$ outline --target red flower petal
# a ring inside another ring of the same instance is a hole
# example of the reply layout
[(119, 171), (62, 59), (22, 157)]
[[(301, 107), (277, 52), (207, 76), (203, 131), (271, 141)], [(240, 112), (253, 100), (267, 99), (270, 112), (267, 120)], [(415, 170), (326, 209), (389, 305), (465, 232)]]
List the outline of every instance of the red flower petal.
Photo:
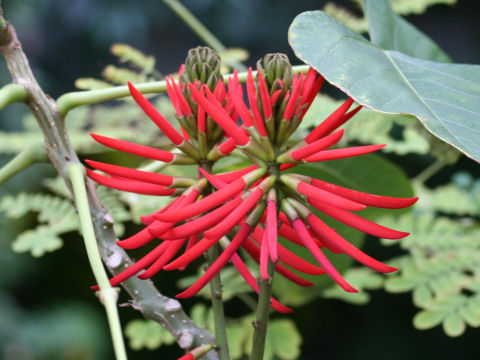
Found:
[(318, 247), (315, 243), (302, 220), (296, 218), (293, 223), (294, 228), (300, 238), (301, 238), (305, 245), (330, 277), (347, 292), (357, 292), (357, 290), (350, 285), (340, 274), (333, 266), (327, 258)]
[(170, 140), (170, 141), (176, 145), (180, 144), (185, 140), (173, 127), (155, 108), (133, 85), (131, 82), (128, 82), (129, 89), (132, 96), (136, 102), (142, 109), (145, 113), (161, 130)]
[(409, 235), (410, 233), (398, 231), (382, 226), (348, 211), (331, 206), (314, 199), (310, 198), (308, 200), (310, 204), (320, 211), (333, 218), (341, 222), (358, 230), (374, 236), (389, 239), (400, 239)]
[(251, 232), (250, 226), (247, 224), (243, 224), (240, 229), (232, 240), (230, 244), (227, 246), (216, 260), (196, 282), (186, 290), (175, 296), (178, 298), (187, 298), (193, 296), (199, 292), (211, 279), (219, 273), (221, 269), (225, 266), (232, 256), (238, 249)]
[(167, 151), (162, 150), (149, 147), (126, 141), (103, 136), (93, 133), (89, 134), (98, 142), (104, 145), (113, 149), (142, 157), (165, 162), (171, 162), (174, 158), (174, 154)]

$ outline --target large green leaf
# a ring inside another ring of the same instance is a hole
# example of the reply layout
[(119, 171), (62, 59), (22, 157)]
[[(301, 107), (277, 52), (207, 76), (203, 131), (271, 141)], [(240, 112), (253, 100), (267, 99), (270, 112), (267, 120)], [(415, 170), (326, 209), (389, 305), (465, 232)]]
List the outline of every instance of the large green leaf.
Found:
[(417, 58), (442, 62), (450, 62), (451, 60), (447, 54), (441, 50), (441, 48), (426, 35), (395, 13), (387, 0), (362, 0), (363, 8), (369, 27), (369, 32), (372, 43), (386, 50), (395, 50)]
[(289, 29), (289, 42), (298, 57), (321, 73), (329, 82), (345, 91), (359, 103), (373, 110), (389, 113), (410, 114), (416, 116), (429, 131), (474, 159), (480, 162), (480, 123), (477, 119), (480, 115), (480, 66), (472, 65), (448, 64), (419, 59), (394, 51), (381, 49), (321, 11), (303, 12), (295, 18)]

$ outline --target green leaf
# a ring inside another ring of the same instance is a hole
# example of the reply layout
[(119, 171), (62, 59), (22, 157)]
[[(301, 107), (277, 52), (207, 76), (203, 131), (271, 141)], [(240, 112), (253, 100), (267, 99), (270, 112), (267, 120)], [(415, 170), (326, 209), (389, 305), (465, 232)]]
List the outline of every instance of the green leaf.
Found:
[(480, 125), (477, 120), (480, 113), (480, 66), (474, 65), (447, 64), (418, 59), (395, 51), (381, 49), (321, 11), (313, 11), (300, 14), (294, 20), (289, 29), (289, 42), (298, 57), (321, 73), (329, 82), (345, 91), (359, 103), (373, 110), (390, 113), (415, 115), (431, 133), (476, 160), (480, 162)]
[(465, 329), (466, 328), (465, 323), (459, 315), (455, 313), (451, 313), (453, 314), (448, 314), (443, 323), (443, 327), (446, 334), (451, 337), (455, 337), (459, 336), (464, 333)]
[(286, 319), (282, 319), (280, 320), (272, 320), (269, 325), (267, 331), (267, 336), (265, 353), (265, 359), (272, 359), (276, 356), (281, 359), (286, 360), (296, 360), (300, 354), (300, 347), (302, 339), (293, 321)]
[(138, 350), (145, 348), (152, 350), (159, 348), (163, 344), (171, 344), (175, 342), (175, 340), (172, 335), (157, 323), (151, 320), (145, 320), (137, 319), (129, 322), (125, 328), (125, 334), (129, 339), (130, 347), (134, 350)]
[(18, 253), (29, 252), (35, 257), (39, 257), (43, 256), (47, 252), (52, 252), (62, 247), (63, 243), (62, 239), (55, 234), (48, 230), (50, 228), (40, 227), (34, 230), (28, 230), (19, 235), (16, 240), (12, 244), (12, 250)]
[(442, 312), (426, 311), (422, 311), (418, 313), (414, 316), (413, 322), (414, 326), (418, 329), (424, 330), (425, 329), (429, 329), (438, 325), (442, 322), (445, 316), (446, 315)]
[(362, 0), (364, 12), (369, 26), (369, 32), (372, 43), (383, 49), (390, 50), (395, 50), (413, 57), (441, 62), (451, 62), (450, 57), (435, 43), (426, 35), (395, 13), (387, 0)]

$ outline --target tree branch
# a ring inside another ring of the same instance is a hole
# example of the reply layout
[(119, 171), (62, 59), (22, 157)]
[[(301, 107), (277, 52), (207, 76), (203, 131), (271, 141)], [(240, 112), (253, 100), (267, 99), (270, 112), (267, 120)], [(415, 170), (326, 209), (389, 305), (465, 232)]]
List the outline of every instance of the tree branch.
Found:
[[(4, 20), (0, 8), (0, 50), (4, 55), (14, 83), (21, 84), (27, 92), (25, 103), (35, 117), (44, 135), (46, 154), (64, 180), (72, 192), (72, 187), (67, 174), (68, 168), (73, 164), (81, 164), (71, 143), (65, 126), (64, 115), (57, 107), (55, 101), (45, 94), (37, 82), (32, 72), (26, 57), (17, 38), (14, 27)], [(122, 285), (132, 298), (131, 306), (142, 312), (143, 316), (158, 322), (172, 334), (181, 348), (190, 349), (206, 344), (215, 344), (214, 336), (209, 332), (196, 326), (183, 310), (179, 302), (175, 300), (162, 295), (156, 288), (151, 281), (144, 281), (135, 277), (125, 281)], [(114, 276), (133, 264), (126, 252), (115, 244), (117, 238), (113, 231), (113, 220), (100, 203), (96, 193), (94, 183), (88, 179), (87, 184), (87, 192), (92, 220), (101, 257), (107, 267)], [(203, 357), (209, 360), (218, 359), (216, 352), (211, 351)], [(107, 100), (104, 98), (95, 102)]]

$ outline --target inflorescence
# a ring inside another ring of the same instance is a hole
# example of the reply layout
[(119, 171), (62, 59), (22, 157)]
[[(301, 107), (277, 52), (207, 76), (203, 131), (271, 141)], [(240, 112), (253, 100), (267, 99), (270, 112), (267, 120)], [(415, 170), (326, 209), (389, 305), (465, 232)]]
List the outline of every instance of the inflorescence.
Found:
[[(220, 61), (217, 55), (208, 48), (197, 48), (190, 51), (185, 64), (180, 68), (179, 82), (171, 75), (166, 78), (167, 90), (181, 128), (180, 134), (130, 82), (130, 92), (136, 102), (178, 150), (172, 152), (94, 134), (96, 141), (112, 149), (174, 165), (198, 165), (198, 178), (172, 176), (87, 160), (88, 165), (104, 174), (88, 170), (88, 175), (99, 184), (120, 190), (142, 194), (173, 197), (168, 205), (152, 214), (141, 218), (145, 227), (133, 236), (116, 243), (124, 249), (135, 249), (156, 241), (156, 247), (133, 265), (111, 279), (111, 284), (116, 285), (144, 270), (138, 277), (147, 280), (160, 271), (182, 269), (218, 243), (224, 248), (216, 260), (192, 286), (176, 296), (181, 299), (195, 295), (230, 261), (250, 286), (258, 293), (257, 281), (239, 254), (240, 248), (259, 264), (261, 279), (269, 279), (268, 265), (272, 263), (276, 272), (300, 286), (313, 286), (311, 282), (291, 270), (310, 275), (327, 274), (346, 291), (356, 291), (335, 268), (324, 254), (324, 248), (336, 254), (344, 253), (376, 271), (386, 273), (397, 270), (374, 259), (350, 243), (317, 216), (319, 212), (367, 234), (389, 239), (401, 239), (409, 234), (381, 226), (355, 214), (368, 206), (392, 209), (404, 208), (413, 204), (418, 198), (396, 198), (363, 193), (286, 170), (305, 163), (354, 157), (379, 150), (386, 145), (374, 145), (329, 149), (340, 141), (344, 131), (340, 127), (360, 110), (360, 106), (349, 111), (354, 99), (349, 99), (298, 142), (291, 139), (325, 79), (311, 68), (305, 73), (293, 74), (288, 58), (282, 54), (269, 54), (257, 63), (257, 77), (249, 68), (245, 91), (236, 72), (229, 77), (226, 86), (219, 71)], [(251, 164), (243, 169), (221, 173), (215, 173), (215, 163), (235, 151)], [(319, 264), (311, 264), (283, 246), (284, 241), (306, 247)], [(291, 311), (272, 298), (271, 306), (281, 312)]]

